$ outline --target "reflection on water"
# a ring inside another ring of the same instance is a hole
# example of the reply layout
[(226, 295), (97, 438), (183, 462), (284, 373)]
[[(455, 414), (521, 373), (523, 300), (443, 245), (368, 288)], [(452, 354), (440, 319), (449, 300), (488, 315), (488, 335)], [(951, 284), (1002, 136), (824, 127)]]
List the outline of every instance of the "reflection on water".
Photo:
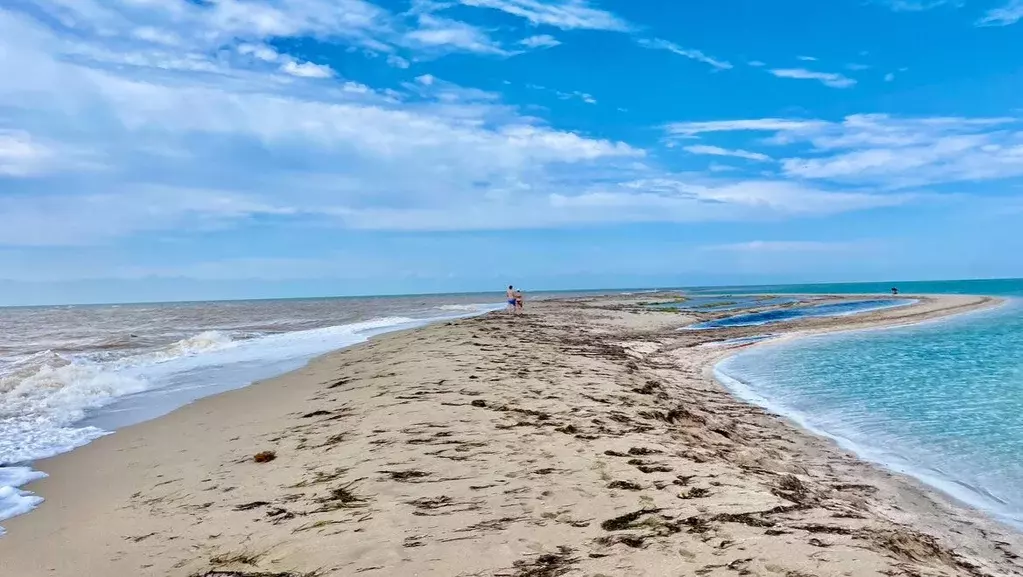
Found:
[(905, 299), (871, 299), (807, 306), (791, 307), (738, 315), (704, 322), (693, 325), (687, 328), (694, 329), (709, 329), (752, 326), (756, 326), (809, 318), (844, 316), (911, 304), (916, 301)]

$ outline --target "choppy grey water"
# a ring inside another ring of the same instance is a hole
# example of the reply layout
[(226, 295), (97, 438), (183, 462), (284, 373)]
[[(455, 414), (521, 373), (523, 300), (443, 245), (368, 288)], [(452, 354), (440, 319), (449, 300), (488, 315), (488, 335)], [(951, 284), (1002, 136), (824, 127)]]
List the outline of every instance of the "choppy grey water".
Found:
[(0, 520), (26, 512), (37, 506), (41, 499), (18, 488), (43, 475), (26, 465), (33, 461), (69, 451), (117, 428), (160, 416), (196, 399), (250, 384), (300, 367), (314, 356), (363, 341), (376, 334), (501, 308), (501, 294), (450, 295), (84, 306), (0, 308)]

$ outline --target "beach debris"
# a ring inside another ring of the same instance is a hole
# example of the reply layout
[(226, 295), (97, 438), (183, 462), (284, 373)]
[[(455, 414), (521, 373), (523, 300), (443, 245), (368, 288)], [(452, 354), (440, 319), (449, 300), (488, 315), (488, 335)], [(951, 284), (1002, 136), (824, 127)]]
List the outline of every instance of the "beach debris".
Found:
[[(840, 526), (834, 526), (818, 524), (808, 524), (804, 525), (794, 526), (794, 528), (812, 533), (825, 534), (846, 535), (850, 535), (854, 532), (848, 528)], [(895, 536), (890, 539), (892, 544), (897, 545), (900, 541), (902, 534), (892, 534)]]
[(329, 437), (321, 444), (314, 448), (322, 448), (326, 447), (328, 450), (338, 444), (342, 443), (345, 439), (347, 435), (346, 433), (338, 433)]
[(346, 377), (338, 380), (331, 384), (326, 388), (332, 389), (343, 386), (349, 383), (353, 380), (351, 377)]
[(651, 395), (661, 390), (662, 386), (658, 381), (654, 380), (649, 380), (641, 387), (632, 388), (632, 392), (645, 395)]
[(642, 485), (630, 481), (626, 481), (616, 480), (608, 484), (608, 488), (613, 489), (620, 489), (634, 491), (638, 491), (643, 489)]
[(543, 554), (533, 559), (516, 561), (514, 564), (515, 572), (511, 577), (557, 577), (567, 574), (572, 570), (572, 566), (578, 562), (579, 558), (571, 556), (574, 550), (566, 546), (559, 546), (556, 553)]
[(290, 489), (299, 488), (303, 488), (315, 485), (336, 481), (348, 472), (348, 468), (338, 468), (330, 472), (314, 471), (312, 479), (307, 479), (293, 485), (285, 487)]
[(328, 416), (332, 414), (330, 411), (322, 410), (318, 410), (302, 415), (304, 419), (317, 417), (320, 416)]
[(472, 407), (485, 408), (487, 405), (485, 401), (480, 399), (476, 399), (478, 400), (474, 400), (470, 403)]
[(522, 517), (505, 517), (503, 518), (493, 519), (480, 522), (456, 531), (457, 532), (493, 531), (502, 531), (506, 529), (509, 524), (521, 521), (525, 518)]
[[(956, 554), (942, 547), (934, 537), (905, 530), (870, 532), (870, 539), (880, 546), (905, 560), (913, 562), (923, 562), (939, 560), (949, 565), (970, 568)], [(805, 530), (805, 526), (800, 528)]]
[(264, 501), (255, 501), (248, 503), (239, 505), (233, 508), (234, 511), (247, 511), (266, 506), (271, 503)]
[(664, 452), (659, 450), (642, 447), (634, 447), (629, 449), (628, 454), (635, 456), (644, 456), (656, 454), (661, 454)]
[(391, 480), (402, 482), (418, 482), (415, 480), (424, 478), (432, 475), (432, 473), (418, 470), (405, 470), (401, 471), (380, 471), (380, 473), (389, 475)]
[(266, 516), (272, 519), (272, 524), (276, 525), (295, 518), (296, 514), (283, 508), (275, 507), (268, 510)]
[(631, 528), (637, 520), (644, 516), (660, 512), (661, 508), (646, 508), (628, 513), (602, 522), (600, 527), (606, 531), (619, 531)]
[(801, 503), (807, 500), (811, 496), (811, 492), (801, 480), (793, 475), (789, 474), (784, 476), (780, 479), (774, 492), (778, 495), (789, 500), (797, 503)]
[(405, 538), (403, 542), (403, 547), (410, 548), (420, 547), (426, 545), (422, 540), (427, 538), (429, 536), (423, 535), (417, 535)]
[(340, 509), (355, 508), (365, 506), (367, 499), (354, 494), (351, 489), (355, 485), (366, 478), (359, 478), (345, 485), (331, 489), (327, 496), (322, 497), (317, 501), (324, 506), (318, 509), (313, 511), (313, 513), (321, 513), (328, 512)]
[(344, 523), (344, 521), (338, 520), (330, 520), (328, 519), (302, 525), (292, 531), (292, 534), (325, 527)]
[(454, 505), (454, 501), (449, 496), (441, 496), (437, 497), (429, 498), (426, 497), (407, 502), (419, 509), (433, 510)]
[(196, 574), (196, 577), (318, 577), (319, 573), (273, 572), (266, 572), (258, 571), (254, 572), (246, 571), (211, 570), (204, 573)]
[(742, 513), (721, 513), (713, 516), (710, 520), (716, 522), (737, 523), (752, 527), (772, 527), (776, 525), (773, 521), (769, 521), (761, 516), (765, 513), (757, 512), (746, 512)]
[(640, 459), (631, 459), (626, 463), (637, 467), (637, 469), (646, 474), (658, 472), (672, 472), (673, 470), (671, 467), (662, 463), (652, 463), (644, 461)]
[(710, 490), (705, 488), (699, 487), (691, 487), (688, 491), (680, 494), (679, 498), (683, 499), (687, 499), (704, 498), (710, 495)]
[(272, 461), (276, 459), (277, 455), (275, 451), (263, 451), (254, 455), (253, 460), (257, 463), (267, 463)]
[(210, 560), (210, 565), (256, 565), (263, 555), (249, 552), (242, 552), (238, 553), (223, 554), (212, 557)]

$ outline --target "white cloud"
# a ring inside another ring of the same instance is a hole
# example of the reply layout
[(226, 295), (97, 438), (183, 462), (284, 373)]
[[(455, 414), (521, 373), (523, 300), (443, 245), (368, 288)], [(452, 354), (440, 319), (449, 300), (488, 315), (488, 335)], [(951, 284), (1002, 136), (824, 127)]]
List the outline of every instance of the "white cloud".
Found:
[(331, 67), (308, 62), (300, 62), (290, 56), (278, 53), (273, 47), (263, 44), (251, 44), (245, 43), (237, 46), (237, 51), (240, 55), (249, 56), (261, 61), (271, 63), (280, 63), (279, 69), (283, 72), (292, 76), (308, 78), (328, 78), (336, 75)]
[(479, 28), (460, 21), (434, 16), (430, 14), (421, 14), (418, 19), (419, 23), (419, 28), (405, 34), (403, 40), (407, 45), (417, 48), (436, 48), (447, 49), (454, 48), (469, 52), (499, 55), (510, 55), (500, 45)]
[(578, 99), (585, 103), (593, 105), (597, 104), (597, 100), (590, 94), (584, 92), (576, 91), (569, 93), (558, 91), (554, 91), (558, 98), (563, 100)]
[(293, 208), (278, 206), (234, 192), (205, 189), (172, 188), (144, 185), (125, 190), (88, 194), (36, 195), (20, 198), (0, 197), (0, 245), (44, 246), (76, 245), (102, 243), (123, 236), (142, 232), (175, 229), (208, 230), (217, 228), (228, 222), (260, 215), (288, 215), (296, 213)]
[(577, 29), (602, 30), (623, 32), (631, 29), (630, 25), (610, 12), (592, 7), (588, 0), (458, 0), (464, 5), (494, 9), (523, 18), (535, 25), (547, 25), (566, 30)]
[(818, 253), (845, 252), (863, 248), (865, 243), (847, 242), (805, 241), (770, 241), (759, 240), (746, 242), (702, 246), (702, 250), (744, 253)]
[(790, 182), (772, 181), (691, 181), (677, 175), (667, 175), (662, 178), (637, 180), (610, 187), (598, 187), (582, 192), (548, 191), (544, 198), (529, 203), (511, 202), (496, 206), (454, 206), (445, 210), (405, 208), (378, 208), (366, 210), (349, 210), (339, 215), (350, 227), (393, 230), (432, 230), (501, 229), (518, 228), (526, 221), (537, 227), (544, 227), (613, 222), (683, 222), (757, 220), (791, 217), (817, 217), (849, 211), (904, 204), (914, 198), (910, 195), (831, 192)]
[(308, 78), (329, 78), (334, 76), (334, 72), (329, 66), (316, 64), (309, 62), (297, 63), (293, 61), (289, 61), (282, 65), (281, 70), (286, 73), (294, 76)]
[(565, 92), (557, 89), (551, 89), (541, 85), (533, 84), (526, 84), (525, 87), (532, 90), (548, 92), (552, 93), (557, 96), (560, 100), (568, 100), (577, 99), (588, 104), (594, 105), (597, 104), (596, 98), (592, 95), (586, 92), (578, 91)]
[(819, 60), (815, 57), (809, 56), (796, 56), (797, 60), (809, 62), (815, 62)]
[[(112, 36), (88, 33), (98, 22), (91, 21), (72, 34), (25, 15), (0, 10), (0, 48), (8, 58), (0, 59), (0, 126), (6, 138), (2, 161), (5, 193), (0, 212), (0, 244), (57, 244), (112, 243), (120, 237), (170, 231), (180, 235), (243, 224), (250, 220), (340, 228), (391, 230), (454, 230), (556, 226), (593, 223), (726, 221), (818, 216), (914, 201), (918, 196), (804, 183), (800, 176), (697, 173), (677, 175), (635, 145), (562, 129), (501, 100), (500, 95), (423, 74), (398, 89), (368, 86), (339, 76), (312, 79), (284, 74), (280, 68), (305, 63), (261, 31), (316, 28), (323, 19), (264, 21), (247, 12), (218, 23), (219, 30), (249, 30), (242, 39), (224, 36), (226, 45), (199, 44), (194, 61), (208, 68), (180, 65), (191, 52), (174, 53), (146, 40), (126, 40), (139, 23), (113, 8), (80, 2), (72, 7), (81, 18), (109, 19)], [(675, 124), (676, 137), (733, 130), (786, 131), (806, 139), (814, 121), (770, 120)], [(363, 21), (343, 26), (345, 43), (362, 50), (381, 38), (412, 44), (403, 34), (387, 36)], [(187, 41), (193, 35), (161, 11), (147, 15), (146, 25), (174, 31)], [(153, 10), (213, 10), (170, 1)], [(52, 180), (54, 167), (73, 172), (73, 179)], [(596, 102), (592, 94), (563, 92), (583, 102)], [(84, 161), (107, 166), (109, 170), (85, 170)], [(425, 27), (447, 25), (449, 20), (426, 20)], [(424, 14), (408, 16), (419, 24)], [(12, 177), (15, 170), (32, 178)], [(57, 187), (73, 180), (72, 189)]]
[(34, 136), (27, 131), (19, 129), (7, 129), (0, 127), (0, 181), (5, 177), (14, 178), (27, 178), (51, 176), (61, 172), (94, 173), (107, 168), (90, 150), (67, 145)]
[(757, 60), (753, 60), (746, 63), (750, 66), (755, 67), (762, 67), (766, 66), (766, 63), (762, 61)]
[(522, 40), (518, 43), (529, 48), (552, 48), (561, 45), (561, 42), (552, 36), (548, 35), (533, 35)]
[(977, 26), (1006, 26), (1014, 24), (1023, 19), (1023, 0), (1009, 0), (1009, 2), (1003, 6), (989, 10), (981, 19), (977, 21)]
[(692, 137), (703, 133), (749, 131), (790, 131), (812, 129), (828, 125), (824, 121), (769, 118), (765, 119), (733, 120), (697, 122), (684, 122), (670, 123), (664, 127), (669, 136), (686, 137)]
[(846, 69), (853, 71), (862, 71), (867, 70), (873, 68), (869, 65), (862, 64), (856, 63), (850, 63), (846, 65)]
[(35, 141), (27, 132), (15, 130), (0, 130), (0, 176), (24, 177), (39, 173), (52, 160), (54, 153), (51, 149)]
[(267, 62), (276, 62), (281, 56), (275, 49), (266, 45), (242, 44), (237, 47), (238, 54), (246, 55), (250, 55), (260, 60)]
[(147, 52), (155, 45), (185, 49), (205, 54), (212, 60), (219, 49), (237, 43), (257, 43), (273, 39), (311, 37), (330, 42), (342, 42), (374, 53), (393, 54), (399, 47), (437, 54), (456, 51), (509, 55), (484, 31), (467, 23), (439, 16), (428, 10), (403, 14), (394, 14), (366, 0), (227, 0), (199, 3), (188, 0), (167, 0), (160, 2), (125, 0), (102, 5), (92, 0), (73, 2), (66, 0), (39, 0), (39, 9), (61, 22), (72, 23), (79, 33), (107, 39), (122, 53), (126, 44), (114, 40), (127, 37), (142, 41), (146, 46), (132, 46), (132, 51)]
[(959, 5), (961, 0), (877, 0), (887, 5), (893, 10), (899, 12), (913, 12), (924, 11), (946, 5)]
[(745, 132), (773, 132), (766, 140), (758, 134), (756, 142), (801, 150), (781, 160), (781, 175), (789, 178), (817, 180), (839, 186), (866, 186), (892, 190), (965, 182), (979, 182), (1023, 176), (1023, 133), (1020, 129), (1022, 119), (993, 117), (989, 118), (940, 117), (902, 118), (880, 114), (848, 116), (841, 121), (769, 119), (668, 124), (664, 129), (669, 139), (691, 139), (703, 134), (733, 132), (740, 136)]
[(699, 50), (683, 48), (671, 42), (661, 39), (638, 39), (637, 43), (641, 46), (652, 49), (666, 50), (673, 53), (711, 66), (716, 69), (721, 70), (730, 69), (734, 66), (728, 62), (718, 60), (708, 56)]
[(80, 33), (91, 32), (106, 36), (116, 35), (137, 37), (148, 40), (203, 47), (224, 45), (235, 39), (258, 39), (276, 37), (314, 36), (343, 38), (361, 45), (379, 47), (376, 36), (387, 34), (393, 25), (391, 14), (366, 0), (291, 0), (285, 7), (263, 0), (246, 1), (230, 0), (199, 4), (184, 0), (165, 0), (160, 2), (128, 1), (103, 5), (93, 0), (72, 1), (64, 0), (39, 0), (37, 8), (65, 23), (72, 23)]
[(684, 146), (684, 150), (693, 154), (740, 158), (762, 162), (771, 161), (770, 157), (764, 154), (742, 150), (732, 150), (714, 146), (702, 145)]
[(857, 84), (857, 81), (849, 78), (837, 73), (817, 72), (804, 69), (773, 69), (768, 71), (775, 76), (781, 78), (811, 80), (816, 80), (827, 86), (834, 88), (848, 88)]
[(814, 130), (783, 135), (782, 139), (787, 142), (807, 141), (813, 145), (817, 156), (787, 159), (783, 163), (783, 172), (794, 177), (877, 184), (892, 188), (900, 188), (956, 182), (1000, 179), (1023, 175), (1023, 136), (1016, 132), (1006, 131), (1004, 127), (1019, 123), (1015, 119), (999, 118), (940, 118), (900, 119), (882, 115), (859, 115), (847, 117), (845, 121)]
[(132, 36), (137, 39), (159, 44), (163, 44), (169, 46), (176, 47), (181, 45), (182, 41), (180, 37), (173, 33), (148, 26), (142, 26), (132, 31)]
[(410, 67), (410, 63), (408, 60), (397, 55), (392, 54), (388, 55), (386, 60), (388, 64), (393, 67), (401, 69), (406, 69)]

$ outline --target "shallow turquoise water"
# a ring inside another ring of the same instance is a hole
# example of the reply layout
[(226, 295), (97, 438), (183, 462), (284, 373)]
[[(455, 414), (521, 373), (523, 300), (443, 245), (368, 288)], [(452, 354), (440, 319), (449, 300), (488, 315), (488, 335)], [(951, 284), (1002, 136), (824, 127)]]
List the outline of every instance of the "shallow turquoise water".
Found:
[[(1023, 528), (1023, 299), (1013, 298), (997, 309), (909, 327), (844, 333), (758, 347), (724, 361), (716, 367), (723, 381), (744, 396), (836, 440), (864, 457), (915, 476), (971, 504), (989, 510), (1002, 519)], [(904, 292), (994, 294), (1013, 297), (1023, 296), (1023, 280), (934, 283), (899, 284)], [(864, 285), (772, 287), (770, 292), (870, 292)]]

